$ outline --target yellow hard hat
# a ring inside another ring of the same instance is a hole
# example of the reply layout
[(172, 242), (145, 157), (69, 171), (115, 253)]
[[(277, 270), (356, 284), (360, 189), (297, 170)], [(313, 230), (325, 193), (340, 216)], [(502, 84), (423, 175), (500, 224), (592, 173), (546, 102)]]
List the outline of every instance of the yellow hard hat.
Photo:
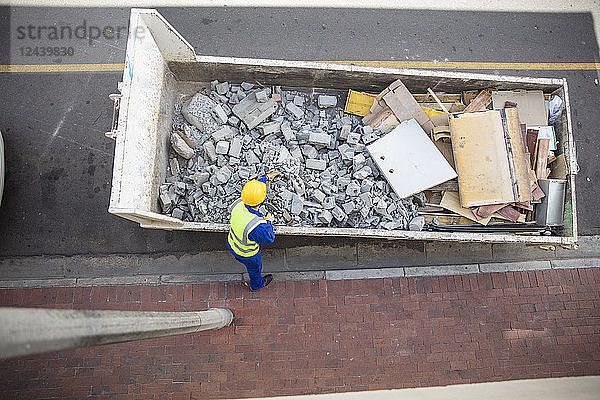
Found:
[(250, 206), (255, 206), (263, 202), (266, 196), (266, 184), (255, 179), (246, 183), (243, 188), (241, 196), (244, 203)]

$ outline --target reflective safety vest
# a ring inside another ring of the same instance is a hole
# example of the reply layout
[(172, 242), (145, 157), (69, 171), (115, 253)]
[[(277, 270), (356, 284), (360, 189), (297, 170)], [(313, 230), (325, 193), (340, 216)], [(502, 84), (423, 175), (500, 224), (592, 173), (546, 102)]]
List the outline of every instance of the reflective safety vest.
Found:
[(247, 210), (246, 206), (240, 198), (229, 207), (231, 214), (228, 242), (231, 248), (238, 256), (245, 257), (251, 257), (258, 253), (259, 249), (259, 244), (249, 238), (250, 232), (259, 225), (266, 223), (266, 220), (254, 214)]

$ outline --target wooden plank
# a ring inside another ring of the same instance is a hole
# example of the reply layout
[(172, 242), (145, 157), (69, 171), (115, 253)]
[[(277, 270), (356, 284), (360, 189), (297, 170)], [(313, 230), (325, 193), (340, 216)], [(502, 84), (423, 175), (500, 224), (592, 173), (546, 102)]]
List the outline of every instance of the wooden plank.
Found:
[(520, 213), (518, 209), (511, 205), (508, 205), (498, 210), (498, 214), (504, 216), (513, 222), (525, 222), (525, 215)]
[(513, 183), (514, 202), (526, 202), (531, 200), (531, 187), (528, 172), (528, 160), (522, 136), (517, 108), (510, 108), (505, 110), (505, 118), (503, 122), (505, 126), (505, 135), (508, 135), (508, 149), (509, 165), (512, 170), (511, 178)]
[(515, 201), (514, 197), (503, 127), (500, 111), (492, 110), (483, 112), (450, 115), (450, 124), (454, 156), (458, 177), (461, 205), (465, 207), (474, 207), (482, 205), (510, 203)]
[(428, 93), (433, 97), (436, 102), (445, 113), (446, 113), (450, 112), (448, 110), (441, 101), (436, 95), (431, 88), (427, 88)]
[(467, 106), (462, 112), (474, 112), (484, 110), (491, 99), (491, 92), (488, 90), (482, 90)]
[(535, 169), (536, 173), (536, 177), (539, 179), (545, 179), (546, 175), (547, 163), (548, 157), (549, 139), (540, 139), (538, 140)]
[(515, 103), (518, 110), (521, 122), (531, 126), (540, 126), (547, 125), (547, 112), (545, 106), (544, 96), (541, 90), (516, 90), (512, 91), (496, 91), (492, 92), (493, 109), (503, 109), (507, 101)]

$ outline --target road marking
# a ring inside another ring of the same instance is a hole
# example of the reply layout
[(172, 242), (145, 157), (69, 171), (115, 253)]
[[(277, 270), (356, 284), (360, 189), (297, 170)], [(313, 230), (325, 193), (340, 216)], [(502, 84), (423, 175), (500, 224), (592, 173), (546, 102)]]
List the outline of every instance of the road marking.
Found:
[(370, 66), (396, 68), (409, 68), (459, 70), (550, 70), (554, 71), (575, 70), (600, 70), (600, 62), (479, 62), (459, 61), (455, 62), (451, 61), (328, 61), (332, 63), (351, 65)]
[[(434, 61), (349, 61), (318, 61), (337, 64), (394, 68), (438, 69), (449, 70), (531, 70), (554, 71), (600, 71), (600, 62), (502, 62)], [(34, 72), (122, 72), (125, 65), (121, 63), (103, 64), (83, 64), (51, 64), (29, 65), (0, 65), (0, 72), (25, 73)]]
[(0, 65), (0, 72), (13, 72), (17, 73), (22, 72), (115, 72), (117, 71), (122, 72), (124, 68), (124, 63), (102, 64), (88, 64), (84, 63), (82, 64), (55, 64), (25, 65), (11, 64), (13, 65)]

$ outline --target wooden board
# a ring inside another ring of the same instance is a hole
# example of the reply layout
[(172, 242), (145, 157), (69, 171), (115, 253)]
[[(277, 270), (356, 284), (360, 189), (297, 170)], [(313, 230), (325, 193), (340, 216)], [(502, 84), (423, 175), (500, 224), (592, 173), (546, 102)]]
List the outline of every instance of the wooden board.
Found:
[(475, 97), (463, 111), (464, 112), (474, 112), (484, 110), (491, 99), (491, 92), (488, 90), (483, 90)]
[(391, 132), (366, 147), (368, 151), (382, 174), (398, 196), (404, 198), (454, 178), (457, 174), (427, 135), (415, 119), (411, 119), (403, 122)]
[(536, 173), (536, 177), (539, 179), (546, 179), (546, 173), (548, 157), (549, 139), (538, 139), (535, 169)]
[(526, 202), (531, 200), (531, 188), (528, 171), (528, 156), (523, 139), (517, 108), (510, 108), (505, 110), (505, 118), (502, 119), (505, 126), (505, 135), (508, 139), (508, 143), (507, 150), (509, 158), (509, 165), (512, 171), (511, 175), (513, 184), (514, 202)]
[(493, 109), (503, 109), (507, 101), (516, 103), (521, 123), (525, 123), (529, 126), (534, 126), (547, 125), (547, 114), (545, 106), (544, 93), (540, 90), (516, 90), (512, 91), (496, 91), (492, 92)]
[[(520, 135), (520, 128), (517, 120), (515, 125), (514, 114), (509, 113), (504, 125), (501, 111), (491, 110), (481, 112), (456, 114), (450, 116), (450, 123), (454, 156), (458, 178), (461, 203), (462, 207), (474, 207), (483, 205), (509, 203), (530, 200), (531, 196), (525, 154)], [(505, 126), (512, 149), (509, 154), (505, 137)], [(513, 154), (517, 154), (517, 159), (512, 160)]]

